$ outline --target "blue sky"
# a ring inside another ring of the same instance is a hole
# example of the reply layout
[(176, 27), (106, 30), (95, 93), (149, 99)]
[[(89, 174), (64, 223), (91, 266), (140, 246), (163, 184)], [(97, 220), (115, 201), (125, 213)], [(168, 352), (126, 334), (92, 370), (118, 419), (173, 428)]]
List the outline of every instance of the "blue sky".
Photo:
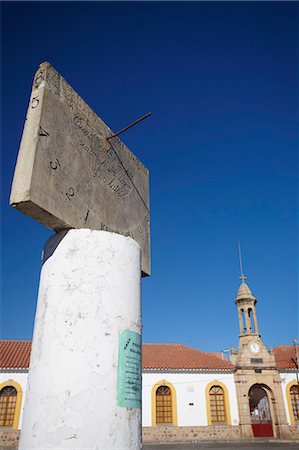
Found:
[(10, 188), (34, 73), (40, 63), (46, 60), (50, 62), (109, 126), (116, 131), (148, 111), (153, 111), (152, 117), (122, 135), (122, 139), (150, 170), (151, 206), (152, 276), (143, 280), (143, 338), (145, 342), (183, 343), (207, 351), (220, 350), (238, 342), (238, 322), (234, 299), (240, 282), (239, 275), (237, 241), (241, 240), (244, 270), (248, 283), (258, 300), (257, 311), (260, 331), (267, 346), (290, 344), (298, 331), (298, 192), (297, 188), (298, 158), (298, 55), (297, 50), (298, 4), (291, 2), (174, 2), (90, 2), (33, 2), (2, 2), (1, 68), (2, 188), (2, 297), (2, 339), (31, 339), (37, 295), (43, 245), (52, 232), (9, 206)]

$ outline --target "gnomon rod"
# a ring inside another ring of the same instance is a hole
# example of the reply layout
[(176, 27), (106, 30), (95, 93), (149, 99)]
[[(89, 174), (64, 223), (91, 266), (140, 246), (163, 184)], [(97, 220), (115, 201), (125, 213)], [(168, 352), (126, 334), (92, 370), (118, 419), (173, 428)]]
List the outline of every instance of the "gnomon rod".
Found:
[(109, 140), (117, 136), (133, 126), (150, 116), (152, 113), (150, 112), (146, 114), (133, 122), (116, 133), (108, 137), (107, 136), (107, 140)]

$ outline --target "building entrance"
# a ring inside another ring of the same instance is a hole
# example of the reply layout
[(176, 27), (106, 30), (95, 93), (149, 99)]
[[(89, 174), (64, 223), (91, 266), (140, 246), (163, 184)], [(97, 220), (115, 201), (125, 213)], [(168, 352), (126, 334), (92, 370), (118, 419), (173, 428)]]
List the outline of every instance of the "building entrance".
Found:
[(261, 385), (256, 385), (252, 386), (249, 392), (249, 400), (251, 421), (253, 433), (254, 437), (273, 437), (273, 432), (272, 421), (269, 402), (267, 392), (265, 388)]

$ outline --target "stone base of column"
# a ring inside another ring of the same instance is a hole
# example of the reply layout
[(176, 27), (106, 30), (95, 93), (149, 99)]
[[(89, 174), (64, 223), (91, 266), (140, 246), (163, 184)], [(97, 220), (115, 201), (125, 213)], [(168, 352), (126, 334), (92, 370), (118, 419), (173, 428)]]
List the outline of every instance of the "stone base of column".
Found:
[(118, 402), (119, 384), (118, 362), (119, 358), (119, 339), (123, 332), (141, 333), (140, 284), (140, 247), (133, 239), (109, 232), (81, 229), (62, 232), (49, 239), (44, 250), (44, 260), (41, 274), (28, 383), (19, 450), (73, 449), (80, 450), (136, 450), (141, 448), (141, 409), (134, 404), (129, 408)]

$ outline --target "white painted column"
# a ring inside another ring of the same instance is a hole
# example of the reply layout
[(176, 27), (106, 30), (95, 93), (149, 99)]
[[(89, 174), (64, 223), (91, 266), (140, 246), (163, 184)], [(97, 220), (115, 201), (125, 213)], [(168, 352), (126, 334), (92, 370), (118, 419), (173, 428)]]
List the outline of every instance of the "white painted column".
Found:
[[(137, 337), (141, 330), (140, 285), (140, 247), (132, 238), (104, 231), (92, 231), (88, 229), (71, 230), (62, 232), (50, 238), (45, 247), (44, 260), (41, 274), (26, 400), (19, 449), (24, 450), (68, 449), (79, 450), (136, 450), (141, 448), (141, 407), (122, 407), (118, 398), (120, 389), (127, 380), (118, 374), (119, 349), (119, 336), (128, 330)], [(138, 356), (138, 344), (133, 344), (131, 356)], [(134, 390), (138, 392), (138, 379)], [(119, 351), (123, 358), (124, 347)]]

